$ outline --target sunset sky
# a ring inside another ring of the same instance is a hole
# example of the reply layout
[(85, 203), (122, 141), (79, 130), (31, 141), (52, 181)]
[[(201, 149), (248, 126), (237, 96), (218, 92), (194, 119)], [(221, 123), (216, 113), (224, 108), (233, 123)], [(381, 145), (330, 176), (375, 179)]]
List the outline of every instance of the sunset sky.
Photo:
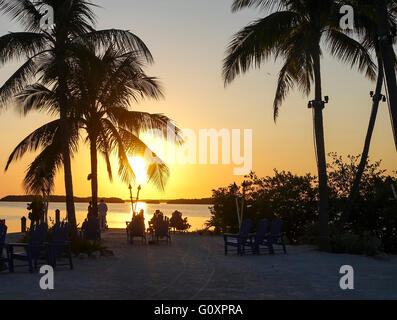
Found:
[[(176, 121), (181, 128), (188, 128), (197, 132), (201, 129), (253, 129), (253, 170), (260, 175), (272, 174), (273, 168), (288, 170), (298, 173), (316, 172), (313, 138), (312, 113), (307, 107), (308, 98), (297, 91), (292, 92), (281, 108), (278, 121), (274, 124), (272, 106), (280, 64), (270, 61), (259, 70), (252, 71), (224, 89), (221, 74), (222, 61), (226, 47), (233, 34), (246, 24), (263, 15), (260, 11), (248, 10), (233, 14), (230, 9), (232, 0), (128, 0), (106, 1), (93, 1), (102, 7), (95, 10), (98, 16), (97, 29), (113, 28), (128, 29), (142, 38), (151, 50), (156, 63), (146, 69), (149, 75), (159, 77), (165, 89), (165, 99), (158, 101), (145, 101), (131, 106), (137, 110), (165, 114)], [(323, 92), (331, 98), (324, 112), (326, 147), (327, 152), (337, 152), (342, 155), (361, 153), (370, 113), (371, 101), (369, 92), (375, 86), (356, 71), (326, 55), (323, 61)], [(242, 179), (233, 175), (233, 165), (170, 165), (171, 175), (164, 193), (144, 184), (141, 194), (141, 198), (185, 198), (208, 197), (213, 189)], [(11, 166), (8, 172), (4, 173), (5, 163), (13, 148), (29, 133), (50, 119), (47, 115), (32, 113), (24, 117), (10, 107), (0, 112), (0, 197), (10, 194), (24, 194), (22, 182), (26, 168), (35, 155), (31, 154)], [(381, 103), (370, 153), (371, 160), (383, 159), (383, 167), (391, 171), (397, 169), (397, 154), (394, 145), (387, 104)], [(88, 147), (82, 144), (80, 150), (73, 162), (73, 176), (75, 196), (90, 196), (90, 182), (86, 180), (90, 170)], [(116, 178), (110, 183), (106, 173), (104, 161), (99, 164), (99, 196), (129, 198), (128, 188)], [(7, 16), (0, 16), (0, 34), (21, 29), (18, 25), (10, 23)], [(17, 63), (1, 68), (0, 75), (0, 85), (16, 70)], [(55, 194), (64, 194), (63, 177), (61, 171), (56, 181)], [(157, 142), (152, 149), (160, 146)], [(116, 161), (113, 169), (117, 171)]]

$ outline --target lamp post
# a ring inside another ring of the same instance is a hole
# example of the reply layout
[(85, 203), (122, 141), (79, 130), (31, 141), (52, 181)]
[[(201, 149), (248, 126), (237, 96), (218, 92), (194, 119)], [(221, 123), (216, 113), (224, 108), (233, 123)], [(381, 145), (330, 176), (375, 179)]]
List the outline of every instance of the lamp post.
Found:
[(135, 214), (133, 204), (132, 189), (131, 183), (130, 185), (129, 183), (129, 188), (128, 186), (130, 193), (131, 208), (133, 216), (134, 218)]
[(139, 185), (137, 189), (137, 195), (136, 199), (135, 204), (134, 212), (136, 212), (136, 209), (139, 198), (139, 194), (141, 189), (141, 185)]

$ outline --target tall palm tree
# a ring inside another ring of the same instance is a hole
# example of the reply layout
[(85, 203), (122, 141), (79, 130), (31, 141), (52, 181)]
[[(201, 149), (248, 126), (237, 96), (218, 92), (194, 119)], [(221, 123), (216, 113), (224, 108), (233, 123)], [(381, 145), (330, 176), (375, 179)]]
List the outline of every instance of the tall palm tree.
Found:
[[(78, 137), (77, 131), (82, 128), (86, 133), (86, 140), (90, 145), (92, 202), (96, 213), (98, 196), (97, 154), (98, 150), (105, 158), (109, 178), (112, 179), (112, 169), (110, 156), (113, 151), (117, 151), (119, 162), (119, 175), (128, 183), (135, 177), (129, 162), (128, 155), (139, 155), (144, 156), (148, 152), (153, 153), (149, 148), (139, 137), (140, 132), (154, 129), (165, 138), (171, 120), (162, 114), (152, 114), (129, 110), (131, 102), (145, 97), (158, 98), (162, 95), (157, 79), (146, 76), (142, 68), (144, 62), (137, 52), (122, 52), (110, 46), (102, 56), (96, 56), (94, 47), (88, 48), (80, 45), (73, 58), (73, 62), (69, 64), (71, 76), (68, 81), (71, 97), (69, 97), (72, 115), (69, 119), (75, 132), (72, 146), (75, 150)], [(35, 147), (42, 144), (43, 151), (30, 166), (24, 181), (30, 189), (43, 182), (41, 177), (42, 167), (46, 168), (51, 175), (46, 180), (52, 179), (58, 166), (59, 152), (57, 137), (60, 127), (49, 122), (47, 129), (39, 128), (17, 146), (10, 156), (6, 168), (16, 159), (21, 157), (29, 147)], [(16, 100), (19, 106), (25, 114), (33, 110), (55, 113), (59, 113), (59, 105), (55, 89), (50, 89), (40, 84), (36, 84), (28, 87), (19, 94)], [(148, 180), (163, 190), (169, 174), (168, 168), (164, 162), (157, 158), (148, 165)], [(53, 138), (38, 141), (29, 137), (40, 137), (49, 135)], [(173, 127), (177, 135), (176, 143), (182, 141), (179, 129)]]
[(277, 88), (273, 106), (274, 110), (274, 117), (276, 121), (279, 111), (279, 107), (289, 92), (295, 85), (308, 96), (311, 91), (313, 81), (315, 97), (309, 104), (313, 111), (316, 156), (319, 182), (319, 221), (320, 227), (319, 246), (321, 250), (329, 250), (328, 202), (327, 170), (323, 123), (323, 109), (325, 105), (322, 92), (321, 66), (322, 44), (326, 43), (331, 54), (343, 61), (358, 66), (359, 71), (365, 71), (367, 76), (373, 79), (375, 75), (375, 66), (367, 50), (357, 41), (344, 34), (339, 27), (339, 8), (334, 1), (328, 0), (320, 1), (314, 0), (235, 0), (233, 4), (233, 11), (248, 7), (258, 7), (268, 11), (277, 10), (245, 27), (234, 36), (227, 50), (227, 56), (224, 61), (223, 76), (226, 84), (232, 82), (238, 74), (247, 72), (251, 67), (260, 67), (262, 63), (271, 57), (282, 58), (284, 63), (279, 75)]
[[(67, 58), (71, 53), (70, 47), (79, 42), (91, 43), (98, 47), (111, 43), (115, 44), (119, 47), (141, 52), (146, 58), (148, 62), (152, 62), (152, 57), (149, 50), (140, 38), (128, 31), (115, 29), (96, 31), (93, 27), (95, 23), (95, 16), (92, 10), (94, 6), (89, 0), (41, 0), (37, 1), (21, 0), (1, 0), (0, 5), (0, 11), (10, 16), (11, 19), (21, 23), (24, 28), (23, 32), (10, 33), (0, 37), (0, 66), (17, 59), (25, 59), (22, 65), (4, 84), (0, 89), (0, 107), (4, 107), (19, 91), (36, 78), (39, 71), (48, 80), (57, 81), (58, 85), (56, 94), (59, 101), (60, 135), (65, 184), (67, 215), (73, 231), (76, 229), (76, 222), (73, 195), (73, 190), (69, 144), (72, 128), (68, 127), (69, 108), (67, 81), (69, 74)], [(54, 27), (50, 30), (42, 30), (40, 23), (44, 14), (39, 12), (42, 5), (52, 6), (54, 14)], [(39, 70), (38, 65), (41, 59), (52, 60), (52, 67), (45, 70)]]
[[(342, 1), (343, 4), (348, 4), (354, 7), (355, 11), (355, 34), (362, 39), (363, 46), (375, 53), (377, 59), (378, 71), (375, 90), (372, 96), (373, 103), (369, 122), (360, 162), (358, 166), (356, 175), (351, 188), (348, 200), (341, 217), (341, 225), (347, 222), (352, 211), (354, 203), (358, 196), (360, 187), (360, 183), (368, 160), (369, 151), (380, 102), (383, 100), (382, 90), (384, 79), (385, 81), (383, 62), (378, 37), (378, 18), (377, 9), (372, 0), (354, 0), (352, 1)], [(388, 11), (388, 23), (394, 30), (396, 27), (396, 21), (395, 12), (396, 6), (395, 1), (388, 1), (389, 10)]]
[[(146, 151), (154, 154), (149, 148), (139, 137), (140, 131), (155, 130), (160, 133), (162, 138), (166, 137), (172, 120), (161, 114), (152, 114), (129, 110), (131, 101), (138, 101), (147, 97), (157, 99), (163, 96), (157, 78), (148, 77), (143, 70), (144, 62), (138, 52), (123, 52), (110, 46), (103, 55), (98, 56), (95, 52), (95, 48), (83, 48), (76, 56), (77, 63), (73, 64), (72, 71), (73, 75), (70, 86), (74, 101), (74, 109), (81, 127), (86, 131), (90, 147), (91, 163), (91, 169), (92, 201), (96, 212), (98, 188), (97, 169), (97, 149), (101, 152), (105, 158), (110, 179), (112, 175), (109, 157), (109, 152), (116, 148), (119, 156), (119, 173), (128, 184), (131, 179), (127, 154), (132, 154), (144, 156)], [(150, 163), (148, 168), (149, 180), (163, 190), (168, 176), (168, 169), (164, 162), (159, 159), (157, 161)], [(180, 129), (175, 127), (177, 138), (175, 142), (182, 141)]]
[(391, 3), (394, 12), (396, 9), (396, 1), (380, 0), (373, 0), (372, 3), (377, 8), (378, 20), (379, 49), (384, 69), (388, 95), (389, 99), (389, 108), (391, 119), (395, 145), (397, 150), (397, 83), (395, 65), (395, 53), (393, 47), (393, 43), (392, 39), (394, 35), (392, 33), (392, 27), (389, 22), (388, 15), (389, 15), (388, 6)]

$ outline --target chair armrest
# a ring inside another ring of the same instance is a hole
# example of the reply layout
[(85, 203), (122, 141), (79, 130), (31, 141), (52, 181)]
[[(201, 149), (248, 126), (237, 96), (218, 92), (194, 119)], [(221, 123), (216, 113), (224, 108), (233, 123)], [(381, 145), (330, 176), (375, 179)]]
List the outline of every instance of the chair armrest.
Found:
[(239, 234), (233, 234), (229, 233), (225, 233), (222, 235), (229, 237), (238, 237), (241, 235)]
[(26, 247), (30, 244), (26, 243), (8, 243), (7, 246), (10, 247)]

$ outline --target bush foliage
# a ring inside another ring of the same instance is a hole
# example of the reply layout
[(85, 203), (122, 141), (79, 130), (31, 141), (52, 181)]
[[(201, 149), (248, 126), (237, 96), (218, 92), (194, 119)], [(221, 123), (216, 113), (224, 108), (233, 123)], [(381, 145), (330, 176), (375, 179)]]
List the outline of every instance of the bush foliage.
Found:
[[(337, 227), (341, 212), (346, 204), (361, 156), (349, 156), (345, 159), (335, 153), (331, 153), (328, 167), (329, 179), (329, 208), (331, 243), (334, 252), (344, 252), (373, 254), (379, 250), (390, 252), (397, 252), (397, 201), (392, 199), (392, 182), (397, 187), (396, 175), (392, 176), (387, 174), (386, 170), (381, 169), (381, 161), (373, 162), (368, 162), (361, 182), (359, 195), (347, 225), (343, 228)], [(245, 181), (239, 187), (235, 184), (214, 190), (212, 196), (211, 218), (208, 222), (208, 226), (215, 227), (215, 232), (238, 231), (238, 221), (236, 211), (236, 197), (240, 202), (244, 196), (245, 201), (244, 218), (251, 218), (255, 226), (260, 219), (266, 218), (272, 220), (277, 217), (282, 218), (284, 225), (283, 230), (291, 244), (317, 243), (318, 194), (317, 189), (318, 179), (310, 174), (298, 175), (290, 172), (274, 170), (274, 175), (260, 178), (254, 172), (245, 177)]]

